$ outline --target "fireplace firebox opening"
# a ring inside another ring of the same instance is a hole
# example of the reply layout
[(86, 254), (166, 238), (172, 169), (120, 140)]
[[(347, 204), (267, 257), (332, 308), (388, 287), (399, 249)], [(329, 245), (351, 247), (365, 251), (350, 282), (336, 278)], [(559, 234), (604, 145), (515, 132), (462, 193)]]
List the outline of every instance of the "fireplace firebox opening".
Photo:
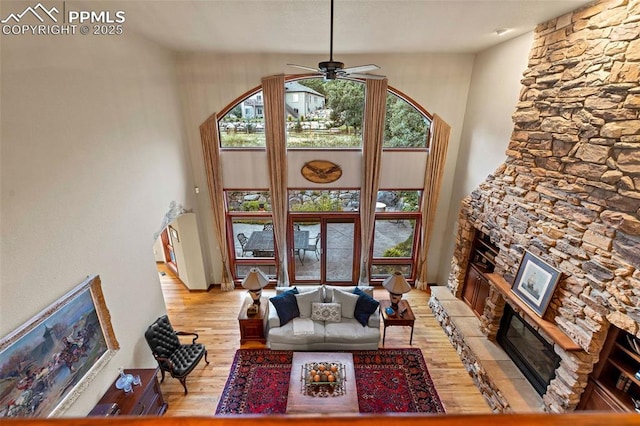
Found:
[(561, 359), (554, 351), (552, 346), (544, 339), (506, 303), (504, 312), (497, 335), (497, 341), (536, 390), (539, 395), (545, 395), (547, 387), (555, 375)]

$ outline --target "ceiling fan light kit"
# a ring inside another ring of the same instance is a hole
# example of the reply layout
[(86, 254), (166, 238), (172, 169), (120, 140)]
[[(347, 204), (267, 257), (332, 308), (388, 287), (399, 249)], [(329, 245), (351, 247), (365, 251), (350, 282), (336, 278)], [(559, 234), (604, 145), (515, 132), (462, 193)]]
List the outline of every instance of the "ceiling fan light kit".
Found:
[(331, 0), (330, 34), (330, 56), (328, 61), (323, 61), (319, 63), (317, 68), (293, 64), (286, 64), (289, 66), (295, 67), (307, 70), (312, 71), (323, 76), (325, 80), (334, 80), (340, 77), (346, 77), (380, 79), (384, 79), (386, 76), (371, 74), (367, 74), (368, 72), (380, 69), (381, 68), (374, 64), (362, 65), (348, 68), (344, 68), (344, 63), (333, 60), (333, 32), (334, 0)]

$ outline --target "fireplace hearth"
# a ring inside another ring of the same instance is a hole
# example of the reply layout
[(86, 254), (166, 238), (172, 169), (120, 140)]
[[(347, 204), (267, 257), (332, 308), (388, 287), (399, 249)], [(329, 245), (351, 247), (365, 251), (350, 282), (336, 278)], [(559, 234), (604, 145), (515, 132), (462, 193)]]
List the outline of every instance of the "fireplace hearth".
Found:
[(552, 346), (545, 340), (506, 303), (504, 312), (497, 335), (497, 341), (536, 390), (540, 396), (545, 394), (548, 385), (555, 376), (561, 359), (554, 351)]

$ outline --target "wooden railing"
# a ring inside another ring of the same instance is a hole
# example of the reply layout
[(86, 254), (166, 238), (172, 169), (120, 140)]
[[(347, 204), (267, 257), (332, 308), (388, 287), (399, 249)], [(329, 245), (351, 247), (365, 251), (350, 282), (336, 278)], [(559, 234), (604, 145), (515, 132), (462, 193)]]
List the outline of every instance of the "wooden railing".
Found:
[(569, 425), (592, 426), (640, 426), (640, 414), (617, 414), (600, 412), (578, 413), (551, 415), (553, 414), (473, 415), (427, 415), (405, 414), (339, 416), (328, 415), (311, 417), (305, 416), (268, 416), (248, 415), (229, 417), (116, 417), (98, 418), (94, 417), (80, 418), (34, 419), (1, 419), (0, 423), (4, 426), (20, 425), (29, 426), (78, 426), (107, 424), (119, 426), (252, 426), (258, 423), (262, 426), (339, 426), (404, 426), (513, 426), (562, 426)]

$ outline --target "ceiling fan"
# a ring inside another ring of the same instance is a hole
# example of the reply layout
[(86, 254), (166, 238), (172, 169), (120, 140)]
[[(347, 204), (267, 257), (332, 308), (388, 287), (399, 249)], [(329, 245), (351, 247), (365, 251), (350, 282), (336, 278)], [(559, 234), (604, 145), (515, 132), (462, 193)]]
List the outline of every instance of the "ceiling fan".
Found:
[(362, 65), (348, 68), (344, 68), (344, 63), (333, 60), (333, 32), (334, 0), (331, 0), (330, 36), (330, 57), (328, 61), (323, 61), (319, 63), (317, 68), (293, 64), (286, 64), (289, 66), (295, 67), (311, 71), (323, 75), (325, 80), (333, 80), (339, 77), (353, 77), (377, 79), (381, 79), (385, 78), (384, 76), (372, 74), (367, 74), (367, 72), (379, 69), (381, 68), (374, 64)]

